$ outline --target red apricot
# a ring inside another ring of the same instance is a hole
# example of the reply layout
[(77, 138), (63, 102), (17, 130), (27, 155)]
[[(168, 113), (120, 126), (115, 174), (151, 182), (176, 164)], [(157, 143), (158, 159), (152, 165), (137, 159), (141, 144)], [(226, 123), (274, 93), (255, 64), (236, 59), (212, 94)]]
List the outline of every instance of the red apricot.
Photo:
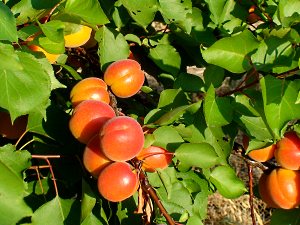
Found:
[(107, 91), (107, 86), (105, 82), (101, 79), (96, 77), (90, 77), (82, 80), (77, 83), (72, 89), (70, 93), (70, 99), (72, 103), (73, 107), (75, 107), (80, 103), (83, 101), (88, 100), (97, 100), (109, 104), (110, 100), (110, 97), (108, 92)]
[(296, 207), (300, 205), (300, 172), (286, 169), (282, 168), (278, 168), (273, 170), (272, 170), (270, 174), (263, 174), (259, 181), (259, 191), (261, 198), (268, 206), (276, 208), (291, 209)]
[(108, 158), (114, 161), (126, 161), (131, 159), (135, 157), (142, 149), (144, 142), (144, 136), (143, 131), (139, 123), (134, 119), (130, 117), (126, 116), (119, 116), (111, 119), (105, 123), (100, 132), (100, 141), (103, 152)]
[(17, 118), (12, 123), (10, 115), (8, 112), (0, 111), (0, 135), (1, 135), (6, 138), (11, 139), (18, 139), (26, 130), (27, 125), (28, 121), (28, 115), (24, 115)]
[(99, 175), (100, 171), (104, 169), (108, 164), (112, 163), (112, 161), (107, 158), (103, 153), (101, 148), (100, 147), (100, 143), (99, 135), (95, 135), (87, 144), (84, 150), (83, 157), (83, 163), (86, 169), (93, 177), (97, 178)]
[(104, 81), (110, 86), (112, 91), (115, 95), (119, 97), (124, 98), (130, 97), (136, 94), (141, 88), (144, 82), (145, 78), (144, 73), (141, 69), (140, 65), (137, 61), (130, 59), (125, 59), (114, 62), (108, 66), (104, 74)]
[(98, 179), (98, 189), (100, 194), (106, 199), (113, 202), (119, 202), (124, 200), (130, 197), (137, 191), (139, 183), (138, 176), (136, 172), (132, 170), (129, 164), (125, 162), (115, 162), (105, 167), (100, 173)]
[(74, 110), (69, 122), (69, 128), (71, 132), (76, 139), (82, 143), (87, 144), (90, 139), (100, 131), (105, 122), (106, 122), (113, 117), (115, 117), (115, 113), (111, 106), (107, 104), (100, 101), (94, 100), (86, 100), (77, 105)]
[(142, 166), (143, 169), (148, 172), (155, 172), (157, 168), (163, 169), (167, 167), (171, 163), (173, 156), (173, 154), (165, 149), (160, 147), (155, 146), (151, 146), (147, 148), (143, 148), (137, 156), (137, 159), (142, 160), (143, 163)]
[(277, 149), (275, 153), (275, 158), (278, 163), (283, 167), (287, 169), (295, 170), (299, 170), (300, 168), (300, 139), (297, 134), (296, 132), (292, 131), (291, 132), (287, 132), (281, 140), (277, 142)]

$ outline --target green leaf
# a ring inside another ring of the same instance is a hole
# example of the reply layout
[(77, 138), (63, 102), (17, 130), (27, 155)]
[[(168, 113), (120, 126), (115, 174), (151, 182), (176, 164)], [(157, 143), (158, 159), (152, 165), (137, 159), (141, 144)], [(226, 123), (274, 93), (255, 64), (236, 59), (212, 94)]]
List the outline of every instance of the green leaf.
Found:
[(96, 197), (88, 183), (84, 180), (82, 180), (82, 191), (81, 214), (81, 221), (85, 221), (85, 224), (88, 217), (90, 218), (87, 220), (93, 220), (95, 216), (92, 213), (92, 211), (96, 203)]
[(120, 33), (112, 29), (105, 26), (103, 26), (96, 32), (95, 37), (95, 39), (99, 42), (99, 46), (98, 53), (100, 57), (100, 61), (102, 70), (105, 70), (108, 65), (113, 62), (121, 59), (125, 59), (128, 57), (129, 53), (129, 46), (124, 36)]
[(257, 40), (249, 30), (246, 30), (241, 33), (237, 35), (230, 37), (226, 37), (221, 39), (217, 41), (211, 46), (207, 49), (202, 52), (203, 57), (206, 62), (212, 64), (219, 66), (228, 70), (234, 73), (241, 73), (246, 71), (251, 68), (250, 59), (246, 56), (258, 47), (259, 43)]
[(180, 21), (184, 21), (186, 18), (188, 13), (192, 13), (192, 1), (190, 0), (181, 0), (183, 1), (177, 0), (159, 0), (160, 8), (160, 10), (164, 18), (165, 17), (169, 22)]
[(157, 0), (142, 0), (144, 1), (136, 0), (121, 0), (121, 1), (123, 5), (128, 11), (132, 18), (139, 24), (143, 27), (146, 28), (154, 19), (155, 15), (157, 11)]
[(202, 143), (185, 143), (183, 144), (176, 150), (175, 155), (180, 162), (181, 163), (187, 166), (191, 167), (196, 166), (194, 167), (205, 168), (209, 168), (219, 163), (219, 158), (215, 151), (215, 149), (209, 144), (204, 142)]
[(6, 225), (10, 225), (15, 224), (24, 217), (31, 216), (32, 212), (31, 208), (25, 203), (24, 198), (27, 195), (25, 183), (21, 174), (21, 170), (22, 171), (30, 166), (29, 159), (30, 161), (30, 154), (27, 152), (23, 152), (15, 151), (15, 149), (12, 145), (8, 145), (0, 148), (0, 179), (6, 182), (1, 182), (0, 187), (0, 218), (1, 224)]
[(150, 49), (149, 56), (158, 67), (174, 76), (177, 75), (180, 69), (181, 63), (181, 58), (179, 54), (176, 49), (172, 46), (168, 44), (159, 44), (154, 47)]
[(187, 97), (184, 92), (180, 89), (164, 89), (160, 94), (160, 98), (157, 107), (165, 110), (169, 110), (183, 105), (187, 105), (188, 104)]
[(12, 46), (0, 44), (0, 52), (7, 51), (3, 54), (0, 53), (0, 61), (7, 62), (7, 58), (4, 58), (8, 52), (10, 55), (10, 61), (13, 60), (17, 63), (12, 66), (8, 67), (8, 65), (1, 68), (0, 71), (0, 78), (3, 82), (0, 83), (0, 88), (4, 92), (0, 97), (0, 107), (7, 109), (10, 113), (13, 120), (17, 117), (21, 115), (28, 114), (32, 110), (41, 105), (44, 105), (45, 101), (50, 97), (51, 87), (50, 79), (48, 75), (45, 71), (40, 63), (30, 54), (23, 52), (13, 52)]
[(13, 42), (17, 42), (18, 38), (16, 26), (16, 20), (9, 8), (2, 2), (0, 2), (0, 14), (1, 18), (0, 23), (0, 40), (7, 40)]
[[(261, 116), (253, 106), (253, 102), (258, 102), (261, 98), (261, 94), (258, 95), (260, 96), (255, 97), (255, 95), (251, 95), (251, 93), (246, 93), (248, 94), (247, 96), (242, 94), (236, 96), (235, 100), (237, 100), (233, 103), (234, 113), (234, 117), (233, 115), (234, 121), (235, 121), (242, 127), (243, 127), (250, 136), (254, 137), (258, 140), (263, 140), (263, 141), (272, 139), (273, 138), (272, 133), (269, 129), (268, 124), (267, 124), (265, 119)], [(263, 107), (261, 104), (259, 107)]]
[(175, 80), (174, 84), (174, 88), (178, 89), (179, 88), (186, 92), (197, 92), (201, 91), (201, 90), (204, 85), (204, 83), (200, 76), (187, 73), (180, 73), (176, 79)]
[[(58, 196), (56, 196), (56, 197), (46, 203), (37, 209), (34, 213), (32, 217), (32, 225), (38, 225), (42, 224), (53, 225), (64, 225), (66, 220), (69, 220), (68, 216), (72, 207), (74, 207), (74, 200), (70, 199), (62, 199)], [(76, 220), (76, 223), (80, 222)]]
[(232, 121), (233, 117), (233, 110), (231, 104), (231, 99), (227, 97), (219, 97), (215, 96), (215, 90), (212, 85), (208, 90), (205, 97), (204, 104), (204, 110), (205, 118), (207, 125), (211, 127), (218, 126), (223, 126), (228, 124)]
[(223, 83), (225, 74), (225, 72), (223, 68), (213, 65), (208, 65), (205, 70), (203, 74), (204, 78), (205, 85), (207, 89), (212, 85), (215, 88), (219, 87)]
[(186, 113), (189, 109), (193, 108), (199, 109), (201, 105), (202, 101), (199, 101), (196, 103), (184, 106), (181, 106), (174, 109), (166, 113), (155, 122), (155, 124), (157, 124), (161, 126), (171, 124), (177, 120), (181, 117), (182, 117), (184, 113)]
[(300, 2), (297, 0), (282, 0), (278, 2), (278, 17), (284, 27), (289, 27), (295, 24), (300, 22), (300, 12), (299, 14)]
[(85, 22), (96, 25), (102, 25), (108, 23), (109, 21), (101, 7), (99, 1), (95, 0), (85, 0), (83, 5), (81, 0), (67, 0), (65, 7), (65, 12), (71, 15), (72, 16), (78, 17), (84, 20)]
[(52, 20), (48, 22), (43, 24), (39, 24), (43, 32), (51, 41), (56, 42), (63, 42), (64, 40), (64, 33), (65, 25), (62, 21), (56, 20)]
[(10, 144), (0, 147), (0, 161), (7, 166), (10, 170), (14, 172), (16, 176), (17, 176), (21, 179), (23, 179), (23, 177), (22, 173), (25, 169), (30, 167), (31, 163), (30, 164), (31, 154), (27, 151), (16, 151), (15, 146), (14, 146)]
[(90, 213), (84, 220), (81, 224), (82, 225), (106, 225), (106, 223), (104, 223), (97, 218), (93, 213)]
[(221, 0), (217, 1), (211, 0), (205, 0), (205, 1), (207, 4), (211, 13), (210, 12), (210, 17), (213, 22), (218, 25), (222, 24), (222, 23), (231, 19), (232, 19), (232, 15), (231, 14), (233, 10), (234, 10), (236, 5), (234, 0)]
[[(41, 3), (46, 1), (30, 0), (21, 0), (11, 8), (12, 13), (15, 15), (16, 15), (16, 23), (17, 25), (21, 25), (29, 22), (39, 18), (43, 15), (46, 10), (42, 7), (38, 7), (44, 5)], [(47, 1), (48, 3), (50, 2), (55, 5), (58, 1), (56, 0), (52, 0), (54, 1)]]
[(273, 132), (276, 139), (280, 139), (282, 134), (281, 133), (281, 129), (291, 120), (300, 118), (300, 105), (296, 103), (300, 88), (300, 80), (288, 81), (275, 78), (272, 76), (267, 76), (260, 80), (264, 105), (264, 110), (265, 114), (268, 124)]
[(163, 126), (158, 128), (153, 132), (153, 133), (155, 141), (153, 143), (154, 146), (158, 146), (166, 149), (170, 151), (174, 151), (180, 144), (184, 142), (184, 141), (175, 129), (169, 126)]
[(266, 71), (267, 72), (273, 70), (277, 67), (281, 67), (285, 66), (287, 67), (292, 65), (292, 61), (294, 56), (294, 50), (291, 42), (286, 38), (272, 36), (260, 42), (258, 49), (251, 57), (253, 63), (257, 69), (258, 70)]
[(299, 225), (300, 218), (299, 213), (300, 212), (299, 208), (295, 208), (295, 209), (286, 210), (282, 209), (275, 209), (272, 213), (272, 215), (270, 225), (284, 225), (282, 224), (291, 225)]
[(217, 166), (211, 173), (210, 178), (211, 182), (215, 185), (218, 190), (220, 194), (226, 198), (236, 198), (242, 195), (246, 190), (244, 183), (236, 176), (235, 172), (231, 167), (227, 166)]

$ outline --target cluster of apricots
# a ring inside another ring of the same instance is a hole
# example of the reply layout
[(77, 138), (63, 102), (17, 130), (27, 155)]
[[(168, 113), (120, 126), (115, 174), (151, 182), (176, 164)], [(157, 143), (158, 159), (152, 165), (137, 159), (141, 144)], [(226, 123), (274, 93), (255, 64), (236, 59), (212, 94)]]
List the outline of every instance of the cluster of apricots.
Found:
[[(92, 28), (89, 27), (84, 25), (79, 25), (78, 23), (76, 30), (75, 28), (73, 33), (66, 34), (64, 35), (64, 39), (65, 47), (68, 48), (76, 48), (87, 44), (94, 41), (91, 37), (92, 33)], [(29, 42), (28, 44), (28, 48), (36, 52), (42, 52), (51, 64), (54, 64), (58, 59), (61, 54), (53, 54), (49, 53), (41, 47), (35, 44), (36, 43)]]
[(261, 199), (270, 207), (276, 208), (291, 209), (296, 207), (300, 205), (300, 139), (298, 135), (295, 131), (289, 131), (285, 133), (283, 138), (276, 143), (264, 148), (250, 151), (248, 156), (253, 159), (260, 162), (265, 162), (275, 157), (275, 160), (279, 166), (264, 173), (261, 175), (258, 186)]
[(144, 81), (144, 75), (139, 64), (135, 61), (130, 59), (115, 61), (107, 68), (104, 74), (104, 80), (96, 77), (92, 77), (86, 78), (78, 82), (72, 89), (70, 95), (70, 99), (74, 109), (69, 122), (70, 131), (77, 140), (85, 145), (83, 156), (83, 163), (86, 169), (97, 181), (99, 193), (106, 199), (113, 202), (119, 202), (133, 195), (137, 190), (139, 186), (139, 178), (137, 169), (134, 165), (134, 161), (139, 160), (143, 161), (142, 166), (146, 171), (153, 171), (158, 168), (164, 168), (168, 166), (172, 159), (172, 154), (167, 154), (168, 150), (153, 146), (144, 149), (144, 133), (140, 124), (134, 119), (125, 115), (117, 116), (110, 104), (110, 96), (108, 90), (108, 86), (110, 86), (112, 93), (119, 97), (128, 97), (137, 93)]

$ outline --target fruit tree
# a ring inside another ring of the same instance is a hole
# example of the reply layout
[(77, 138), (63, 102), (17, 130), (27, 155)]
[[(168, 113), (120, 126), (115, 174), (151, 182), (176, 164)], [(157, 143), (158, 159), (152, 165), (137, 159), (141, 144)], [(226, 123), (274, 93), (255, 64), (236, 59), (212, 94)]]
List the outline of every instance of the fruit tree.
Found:
[[(63, 225), (174, 224), (199, 225), (204, 224), (207, 217), (208, 197), (216, 193), (227, 199), (234, 199), (244, 195), (249, 196), (251, 222), (256, 225), (258, 220), (253, 208), (254, 198), (263, 200), (272, 213), (271, 225), (299, 224), (300, 206), (300, 68), (300, 0), (158, 0), (43, 0), (5, 0), (0, 2), (0, 179), (0, 225), (28, 225), (47, 224)], [(247, 164), (249, 173), (246, 180), (241, 178), (229, 159), (234, 155)], [(261, 169), (261, 178), (254, 182), (252, 168)]]

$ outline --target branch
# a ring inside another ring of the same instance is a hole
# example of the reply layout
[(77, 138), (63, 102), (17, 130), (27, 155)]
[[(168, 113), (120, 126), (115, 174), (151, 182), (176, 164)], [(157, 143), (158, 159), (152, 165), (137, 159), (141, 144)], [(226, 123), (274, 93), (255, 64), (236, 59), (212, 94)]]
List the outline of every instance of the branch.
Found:
[(157, 195), (156, 192), (151, 185), (150, 185), (148, 180), (143, 170), (140, 170), (140, 174), (139, 177), (141, 182), (141, 186), (143, 190), (144, 191), (148, 194), (149, 194), (151, 198), (155, 203), (159, 209), (161, 213), (162, 213), (166, 220), (169, 225), (176, 225), (176, 224), (171, 216), (170, 216), (161, 202), (161, 201)]

